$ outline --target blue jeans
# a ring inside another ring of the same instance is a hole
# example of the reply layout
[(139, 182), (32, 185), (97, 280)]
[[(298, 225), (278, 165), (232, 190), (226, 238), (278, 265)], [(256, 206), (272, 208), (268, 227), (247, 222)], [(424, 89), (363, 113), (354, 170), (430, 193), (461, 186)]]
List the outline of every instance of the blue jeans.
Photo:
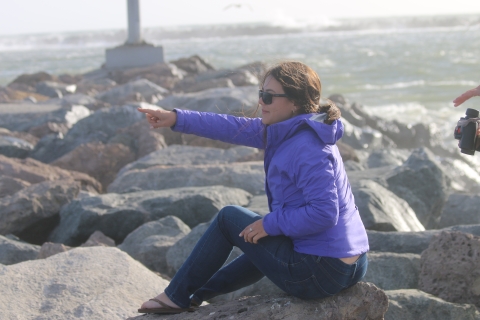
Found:
[[(353, 285), (362, 279), (366, 272), (368, 263), (366, 254), (362, 254), (356, 262), (350, 265), (336, 258), (322, 257), (295, 252), (291, 239), (285, 236), (268, 236), (261, 239), (255, 244), (245, 242), (243, 237), (239, 237), (240, 232), (247, 226), (263, 217), (240, 206), (227, 206), (222, 209), (198, 242), (190, 255), (165, 289), (165, 293), (174, 303), (183, 308), (189, 307), (192, 301), (199, 303), (221, 294), (228, 293), (257, 282), (265, 276), (285, 292), (299, 298), (310, 299), (329, 297)], [(234, 246), (240, 248), (244, 253), (222, 268)]]

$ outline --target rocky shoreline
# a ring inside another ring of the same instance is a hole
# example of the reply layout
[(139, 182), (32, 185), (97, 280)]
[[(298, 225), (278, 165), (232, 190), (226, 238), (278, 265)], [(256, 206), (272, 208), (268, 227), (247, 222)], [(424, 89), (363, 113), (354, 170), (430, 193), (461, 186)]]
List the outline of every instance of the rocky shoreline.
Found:
[[(240, 115), (256, 110), (259, 77), (267, 66), (259, 61), (232, 70), (217, 70), (197, 55), (146, 68), (109, 71), (101, 68), (83, 75), (51, 75), (44, 72), (20, 76), (5, 87), (0, 87), (0, 264), (1, 319), (136, 319), (136, 310), (142, 302), (162, 291), (220, 208), (230, 204), (241, 205), (261, 214), (269, 213), (264, 191), (263, 153), (259, 150), (173, 132), (169, 129), (151, 130), (141, 114), (135, 110), (138, 106), (186, 109)], [(437, 139), (433, 127), (423, 123), (409, 126), (368, 114), (361, 105), (337, 94), (330, 97), (341, 109), (346, 134), (338, 143), (370, 243), (369, 269), (363, 282), (334, 297), (318, 301), (303, 301), (287, 296), (266, 279), (236, 292), (220, 296), (191, 314), (171, 316), (142, 315), (144, 319), (480, 319), (480, 214), (480, 177), (466, 157), (461, 157), (458, 150), (446, 150)], [(234, 249), (230, 259), (242, 253)]]

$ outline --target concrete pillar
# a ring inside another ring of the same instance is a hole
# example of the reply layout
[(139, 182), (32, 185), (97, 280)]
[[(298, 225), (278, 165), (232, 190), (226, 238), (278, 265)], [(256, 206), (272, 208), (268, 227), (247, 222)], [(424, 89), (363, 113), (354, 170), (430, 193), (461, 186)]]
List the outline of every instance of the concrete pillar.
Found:
[(141, 37), (140, 14), (139, 4), (139, 0), (127, 0), (128, 20), (128, 38), (126, 43), (131, 45), (134, 44), (138, 44), (142, 41)]

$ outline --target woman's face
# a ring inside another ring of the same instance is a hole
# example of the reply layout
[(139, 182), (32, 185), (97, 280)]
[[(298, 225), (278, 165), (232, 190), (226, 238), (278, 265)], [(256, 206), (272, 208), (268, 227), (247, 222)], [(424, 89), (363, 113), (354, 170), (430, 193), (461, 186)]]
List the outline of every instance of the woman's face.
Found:
[[(259, 98), (259, 103), (262, 109), (262, 123), (269, 125), (277, 123), (288, 119), (292, 117), (297, 111), (297, 109), (292, 101), (291, 101), (286, 97), (273, 97), (271, 104), (266, 105), (262, 99), (263, 98)], [(268, 76), (265, 81), (262, 88), (263, 91), (273, 94), (285, 94), (285, 93), (281, 85), (276, 79), (271, 76)]]

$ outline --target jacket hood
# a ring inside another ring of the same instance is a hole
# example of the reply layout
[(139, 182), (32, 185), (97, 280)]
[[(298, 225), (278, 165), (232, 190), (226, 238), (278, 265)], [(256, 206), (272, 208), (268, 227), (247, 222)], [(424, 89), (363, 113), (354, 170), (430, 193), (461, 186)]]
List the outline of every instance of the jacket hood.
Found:
[(335, 120), (331, 125), (324, 123), (326, 117), (326, 113), (312, 113), (308, 114), (302, 114), (281, 122), (271, 125), (267, 127), (267, 137), (268, 141), (282, 141), (288, 139), (297, 132), (307, 127), (312, 128), (320, 139), (326, 144), (334, 144), (343, 136), (344, 130), (343, 123), (339, 120)]

